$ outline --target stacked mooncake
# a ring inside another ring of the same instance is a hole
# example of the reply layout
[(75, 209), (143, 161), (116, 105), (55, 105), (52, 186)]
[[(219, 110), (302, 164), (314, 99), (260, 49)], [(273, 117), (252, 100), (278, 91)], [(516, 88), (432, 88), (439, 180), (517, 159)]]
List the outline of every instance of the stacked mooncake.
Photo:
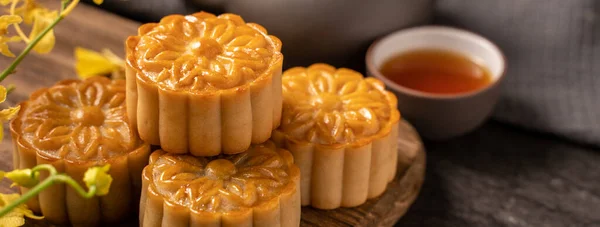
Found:
[[(87, 167), (109, 163), (114, 181), (108, 196), (87, 200), (78, 197), (67, 187), (58, 184), (31, 201), (28, 205), (54, 223), (90, 226), (105, 222), (121, 222), (135, 207), (139, 196), (139, 226), (266, 226), (299, 227), (301, 204), (323, 209), (358, 206), (383, 192), (396, 173), (398, 125), (400, 117), (393, 94), (385, 90), (382, 82), (348, 69), (337, 69), (327, 64), (315, 64), (307, 68), (297, 67), (282, 73), (281, 41), (258, 24), (246, 23), (240, 16), (232, 14), (215, 15), (201, 12), (190, 15), (169, 15), (159, 22), (140, 25), (137, 34), (126, 39), (126, 81), (96, 77), (81, 81), (69, 80), (36, 92), (23, 104), (21, 114), (10, 124), (15, 147), (15, 167), (26, 168), (42, 163), (49, 163), (79, 180)], [(150, 145), (161, 146), (158, 150), (150, 153)]]
[(140, 222), (142, 226), (280, 226), (285, 227), (298, 226), (300, 222), (300, 172), (290, 152), (278, 147), (270, 139), (272, 130), (280, 126), (282, 99), (281, 79), (283, 58), (280, 39), (267, 34), (266, 29), (257, 24), (247, 23), (239, 16), (232, 14), (214, 15), (202, 12), (186, 16), (174, 15), (165, 17), (158, 23), (145, 24), (139, 28), (137, 36), (129, 37), (126, 42), (126, 70), (128, 111), (132, 125), (136, 125), (142, 140), (162, 148), (151, 155), (150, 164), (143, 170), (143, 187), (140, 202)]

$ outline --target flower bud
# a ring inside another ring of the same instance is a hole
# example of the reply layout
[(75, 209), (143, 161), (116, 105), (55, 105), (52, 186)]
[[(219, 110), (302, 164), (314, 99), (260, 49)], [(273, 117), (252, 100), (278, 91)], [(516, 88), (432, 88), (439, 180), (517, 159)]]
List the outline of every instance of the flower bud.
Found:
[(93, 167), (89, 169), (85, 172), (83, 180), (88, 188), (92, 186), (96, 186), (97, 190), (95, 195), (102, 196), (108, 194), (113, 179), (108, 173), (110, 167), (109, 163), (105, 165), (100, 167)]
[(12, 171), (5, 174), (4, 176), (14, 182), (12, 186), (17, 185), (28, 188), (32, 187), (38, 184), (39, 182), (39, 173), (35, 171), (35, 174), (32, 174), (32, 170), (30, 169), (17, 169)]

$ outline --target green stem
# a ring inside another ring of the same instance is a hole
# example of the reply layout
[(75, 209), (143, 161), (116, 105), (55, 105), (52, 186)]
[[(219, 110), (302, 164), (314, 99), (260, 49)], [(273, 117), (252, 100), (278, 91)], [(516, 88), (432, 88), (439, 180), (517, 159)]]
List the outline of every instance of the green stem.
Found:
[(7, 95), (14, 91), (16, 88), (17, 87), (13, 84), (11, 84), (6, 87), (7, 93)]
[(97, 189), (95, 185), (90, 186), (89, 191), (86, 192), (77, 182), (67, 175), (63, 174), (57, 174), (59, 175), (54, 175), (55, 180), (65, 183), (72, 187), (79, 195), (85, 198), (90, 198), (94, 196), (96, 192)]
[(47, 170), (49, 172), (49, 176), (53, 176), (57, 174), (57, 172), (53, 165), (47, 164), (40, 164), (42, 165), (38, 165), (33, 168), (32, 169), (32, 174), (41, 170)]
[(55, 175), (52, 175), (47, 178), (24, 194), (15, 201), (7, 205), (0, 210), (0, 217), (5, 215), (18, 206), (24, 203), (44, 190), (49, 187), (56, 183), (65, 183), (72, 187), (79, 195), (85, 198), (90, 198), (94, 196), (97, 190), (95, 185), (90, 186), (89, 191), (86, 192), (77, 182), (68, 176), (63, 174), (59, 174)]
[(59, 14), (62, 13), (62, 12), (68, 5), (71, 0), (62, 0), (61, 3), (61, 7), (59, 13)]
[(39, 42), (43, 37), (55, 27), (58, 23), (64, 19), (64, 17), (62, 16), (58, 16), (53, 23), (48, 26), (48, 27), (26, 46), (26, 47), (13, 62), (13, 63), (0, 74), (0, 81), (3, 81), (6, 77), (12, 73), (24, 58)]

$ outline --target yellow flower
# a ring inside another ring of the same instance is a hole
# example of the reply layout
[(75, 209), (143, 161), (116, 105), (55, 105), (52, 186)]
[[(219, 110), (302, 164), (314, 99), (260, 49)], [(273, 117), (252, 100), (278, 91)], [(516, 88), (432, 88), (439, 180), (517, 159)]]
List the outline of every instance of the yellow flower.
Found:
[[(24, 23), (29, 24), (33, 23), (35, 18), (36, 12), (36, 11), (40, 9), (42, 7), (34, 0), (25, 0), (22, 6), (16, 8), (14, 14), (17, 15), (21, 15), (23, 18)], [(4, 1), (12, 2), (12, 0), (6, 0)]]
[[(10, 107), (7, 109), (0, 110), (0, 121), (8, 121), (15, 117), (18, 112), (19, 112), (20, 108), (20, 106), (16, 106), (14, 107)], [(1, 135), (0, 138), (2, 138)]]
[(0, 34), (1, 36), (5, 36), (6, 35), (8, 31), (7, 30), (8, 26), (12, 25), (13, 24), (18, 24), (22, 22), (22, 18), (20, 16), (14, 15), (4, 15), (0, 16)]
[(12, 42), (16, 42), (21, 41), (21, 38), (17, 36), (8, 37), (0, 36), (0, 53), (5, 56), (10, 57), (15, 57), (15, 55), (9, 50), (8, 45), (7, 43)]
[[(7, 109), (0, 110), (0, 141), (2, 140), (3, 136), (3, 122), (9, 121), (11, 119), (19, 112), (20, 108), (20, 106), (16, 106), (14, 107), (10, 107)], [(7, 90), (4, 86), (0, 85), (0, 103), (3, 103), (6, 99), (7, 94)]]
[[(21, 107), (17, 106), (16, 107), (12, 107), (8, 109), (1, 110), (0, 113), (0, 121), (7, 121), (13, 118)], [(0, 86), (0, 103), (2, 103), (6, 101), (7, 96), (8, 92), (7, 88), (1, 85)]]
[(111, 164), (107, 164), (101, 167), (94, 167), (90, 168), (85, 172), (83, 180), (88, 188), (92, 186), (96, 186), (97, 190), (95, 194), (97, 196), (102, 196), (108, 194), (113, 179), (108, 173)]
[[(34, 0), (14, 0), (10, 9), (11, 16), (17, 16), (22, 17), (24, 22), (27, 24), (33, 24), (30, 34), (26, 37), (19, 25), (15, 25), (15, 29), (17, 33), (26, 43), (30, 43), (58, 18), (58, 12), (54, 10), (50, 10), (40, 5)], [(55, 42), (55, 38), (53, 30), (51, 30), (33, 47), (33, 51), (43, 54), (50, 52), (54, 46)], [(16, 4), (23, 1), (20, 7), (16, 8)], [(9, 1), (1, 0), (0, 4), (4, 4)]]
[(4, 15), (0, 16), (0, 53), (6, 56), (11, 57), (15, 57), (15, 55), (9, 50), (7, 42), (17, 42), (21, 40), (18, 36), (7, 37), (6, 35), (8, 32), (7, 30), (8, 26), (12, 25), (13, 24), (17, 24), (22, 22), (22, 18), (18, 16), (14, 15)]
[[(80, 0), (71, 0), (71, 1), (67, 7), (61, 12), (61, 16), (66, 16), (76, 7)], [(94, 3), (98, 5), (102, 4), (103, 2), (103, 0), (93, 0)]]
[(0, 5), (5, 6), (12, 3), (14, 0), (0, 0)]
[(0, 111), (0, 141), (2, 140), (4, 135), (3, 128), (3, 122), (7, 121), (11, 119), (19, 112), (20, 108), (20, 106), (16, 106), (14, 107), (9, 107), (8, 109), (4, 109)]
[[(39, 220), (45, 218), (42, 216), (38, 216), (34, 215), (32, 211), (24, 204), (21, 204), (5, 215), (0, 218), (0, 227), (14, 227), (21, 226), (25, 224), (25, 217)], [(0, 194), (0, 208), (4, 207), (8, 204), (12, 203), (19, 198), (19, 194)]]
[(77, 73), (80, 78), (84, 79), (92, 76), (103, 75), (109, 74), (120, 70), (124, 68), (124, 61), (109, 50), (105, 49), (100, 53), (87, 49), (80, 47), (75, 47), (75, 58), (76, 62), (75, 67)]
[(39, 172), (35, 172), (35, 174), (32, 174), (32, 170), (30, 169), (17, 169), (7, 173), (6, 172), (4, 176), (12, 181), (13, 181), (13, 183), (10, 187), (17, 185), (28, 188), (30, 188), (38, 184), (39, 182)]
[[(54, 22), (58, 16), (58, 12), (49, 10), (44, 8), (39, 8), (33, 11), (33, 26), (30, 34), (29, 35), (29, 39), (30, 41), (36, 38), (40, 34), (49, 26)], [(44, 54), (49, 52), (53, 49), (55, 42), (54, 30), (51, 30), (41, 39), (33, 49), (35, 51), (39, 53)]]

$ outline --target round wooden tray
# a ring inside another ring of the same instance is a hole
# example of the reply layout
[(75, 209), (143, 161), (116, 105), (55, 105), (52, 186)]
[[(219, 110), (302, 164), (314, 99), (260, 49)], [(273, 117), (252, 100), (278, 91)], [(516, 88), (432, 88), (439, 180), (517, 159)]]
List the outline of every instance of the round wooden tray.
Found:
[[(300, 227), (311, 226), (327, 227), (350, 226), (364, 227), (383, 226), (393, 226), (406, 212), (415, 200), (420, 190), (424, 180), (426, 157), (424, 147), (419, 135), (413, 127), (406, 121), (402, 121), (399, 126), (399, 146), (398, 171), (394, 180), (389, 184), (387, 189), (381, 196), (369, 200), (364, 204), (358, 207), (350, 208), (341, 208), (333, 210), (321, 210), (310, 207), (303, 207)], [(138, 226), (137, 219), (137, 213), (133, 213), (129, 222), (110, 226)], [(29, 220), (25, 226), (34, 226), (38, 227), (53, 226), (41, 221)]]

